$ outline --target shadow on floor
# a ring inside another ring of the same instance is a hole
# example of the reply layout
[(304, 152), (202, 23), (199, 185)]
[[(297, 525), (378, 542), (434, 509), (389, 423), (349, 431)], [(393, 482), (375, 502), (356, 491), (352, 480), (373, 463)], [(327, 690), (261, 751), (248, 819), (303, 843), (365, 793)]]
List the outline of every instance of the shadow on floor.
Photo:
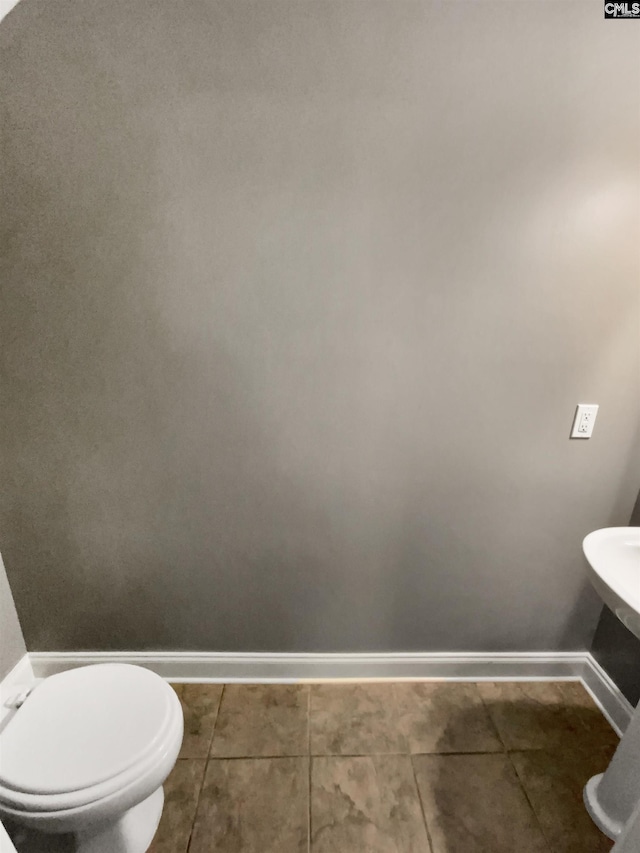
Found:
[(433, 853), (510, 853), (517, 850), (529, 853), (602, 853), (612, 850), (613, 842), (601, 833), (591, 820), (583, 804), (582, 790), (589, 777), (605, 770), (619, 740), (598, 709), (580, 704), (546, 703), (524, 699), (516, 702), (486, 701), (487, 710), (504, 746), (501, 752), (456, 751), (455, 744), (461, 732), (471, 733), (478, 724), (478, 712), (467, 708), (455, 709), (438, 744), (439, 754), (414, 755), (412, 759), (431, 842)]

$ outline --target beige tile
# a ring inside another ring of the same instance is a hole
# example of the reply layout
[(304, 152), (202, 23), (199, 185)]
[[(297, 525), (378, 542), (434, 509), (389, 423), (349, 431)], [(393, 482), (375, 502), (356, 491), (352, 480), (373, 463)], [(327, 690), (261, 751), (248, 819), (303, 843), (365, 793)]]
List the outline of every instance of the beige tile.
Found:
[(504, 754), (419, 755), (412, 758), (434, 853), (548, 853), (548, 847), (508, 756)]
[(182, 684), (172, 685), (181, 701), (184, 717), (184, 737), (179, 758), (206, 758), (208, 755), (223, 688), (222, 684)]
[(568, 744), (587, 749), (607, 747), (614, 748), (618, 741), (615, 733), (581, 684), (577, 682), (504, 682), (500, 683), (479, 683), (478, 688), (503, 741), (509, 750), (552, 748)]
[(308, 685), (277, 685), (263, 684), (259, 685), (229, 685), (225, 687), (211, 747), (211, 755), (219, 757), (238, 757), (296, 755), (306, 755), (308, 751)]
[(205, 759), (179, 759), (164, 785), (165, 801), (161, 821), (148, 853), (186, 853), (190, 837), (206, 763)]
[(308, 794), (309, 766), (307, 757), (283, 757), (254, 759), (210, 759), (197, 812), (189, 853), (301, 853), (308, 853)]
[(315, 755), (346, 755), (396, 753), (407, 752), (407, 743), (399, 728), (399, 721), (392, 684), (324, 684), (311, 686), (310, 717), (310, 752)]
[(416, 788), (410, 757), (401, 755), (379, 755), (356, 757), (318, 757), (312, 759), (311, 790), (311, 853), (422, 853), (428, 853), (429, 845)]
[(486, 752), (502, 751), (503, 747), (475, 683), (454, 683), (421, 682), (415, 683), (399, 683), (394, 686), (400, 721), (400, 728), (406, 739), (411, 753)]
[(606, 768), (609, 758), (609, 751), (593, 751), (565, 749), (552, 751), (538, 750), (511, 753), (511, 757), (553, 853), (604, 853), (611, 850), (613, 843), (599, 831), (588, 815), (582, 799), (582, 790), (588, 779)]

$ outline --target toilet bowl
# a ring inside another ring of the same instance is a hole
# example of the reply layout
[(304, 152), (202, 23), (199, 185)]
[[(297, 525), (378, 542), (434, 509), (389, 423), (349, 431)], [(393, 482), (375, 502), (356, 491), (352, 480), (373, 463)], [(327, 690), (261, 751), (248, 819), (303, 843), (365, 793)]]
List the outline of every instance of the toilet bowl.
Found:
[(74, 833), (77, 853), (144, 853), (150, 845), (162, 813), (163, 799), (162, 785), (176, 761), (182, 741), (183, 717), (179, 700), (171, 687), (155, 674), (140, 667), (123, 664), (99, 664), (54, 675), (38, 685), (0, 734), (0, 815), (45, 833)]

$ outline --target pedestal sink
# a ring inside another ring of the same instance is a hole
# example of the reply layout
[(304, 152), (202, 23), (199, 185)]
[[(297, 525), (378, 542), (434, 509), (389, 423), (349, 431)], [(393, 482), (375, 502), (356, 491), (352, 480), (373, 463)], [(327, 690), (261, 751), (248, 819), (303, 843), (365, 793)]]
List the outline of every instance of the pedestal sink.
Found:
[[(640, 527), (620, 527), (597, 530), (586, 536), (583, 542), (583, 550), (587, 560), (591, 581), (605, 603), (636, 636), (640, 639)], [(585, 804), (593, 820), (605, 834), (624, 843), (623, 836), (629, 836), (629, 829), (623, 833), (625, 826), (637, 823), (640, 812), (640, 709), (639, 705), (606, 771), (590, 779), (584, 790)]]

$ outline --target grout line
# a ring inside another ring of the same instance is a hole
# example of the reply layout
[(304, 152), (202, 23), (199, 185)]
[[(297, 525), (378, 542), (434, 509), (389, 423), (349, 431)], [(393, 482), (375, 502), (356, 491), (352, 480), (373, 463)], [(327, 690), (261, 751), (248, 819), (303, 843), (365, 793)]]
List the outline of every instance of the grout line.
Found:
[[(549, 746), (531, 746), (490, 750), (485, 749), (416, 751), (392, 752), (362, 752), (330, 753), (326, 752), (318, 753), (301, 752), (291, 753), (248, 754), (236, 755), (209, 755), (206, 760), (235, 761), (269, 759), (269, 760), (307, 757), (320, 758), (358, 758), (395, 756), (393, 757), (429, 756), (480, 755), (500, 755), (512, 752), (540, 752), (549, 751)], [(187, 758), (180, 758), (177, 760), (196, 760)]]
[(189, 853), (191, 846), (192, 840), (200, 803), (201, 796), (203, 791), (208, 768), (208, 758), (204, 758), (204, 766), (201, 780), (196, 799), (196, 804), (193, 817), (190, 828), (187, 844), (185, 849), (185, 853)]
[(391, 693), (393, 705), (394, 716), (398, 730), (398, 734), (401, 741), (406, 747), (405, 754), (411, 754), (409, 734), (403, 731), (403, 717), (398, 698), (397, 687), (397, 683), (391, 683)]
[(308, 853), (310, 853), (312, 845), (312, 827), (313, 829), (312, 821), (312, 764), (314, 759), (313, 756), (309, 756), (308, 759), (308, 842), (307, 847)]
[(307, 685), (307, 754), (311, 756), (311, 689), (310, 685)]
[(540, 820), (536, 809), (527, 789), (522, 779), (519, 774), (511, 753), (507, 752), (507, 757), (514, 771), (517, 780), (526, 800), (529, 805), (534, 816), (535, 821), (539, 828), (542, 837), (546, 846), (550, 853), (553, 853), (552, 842), (548, 837)]
[(418, 796), (418, 800), (425, 828), (430, 853), (434, 851), (433, 843), (427, 820), (422, 796), (418, 782), (416, 771), (413, 759), (413, 755), (409, 756), (415, 787)]
[(209, 761), (229, 761), (266, 760), (283, 759), (304, 758), (309, 757), (309, 753), (305, 752), (298, 752), (296, 753), (255, 754), (229, 755), (210, 755), (208, 758)]
[(209, 764), (211, 747), (213, 742), (213, 738), (225, 688), (223, 684), (220, 694), (213, 726), (211, 737), (204, 762), (204, 767), (201, 781), (196, 800), (196, 805), (193, 819), (191, 825), (188, 842), (186, 848), (185, 853), (189, 853), (191, 846), (196, 821), (198, 814), (202, 793), (204, 789)]
[(311, 813), (312, 793), (312, 772), (311, 739), (311, 686), (307, 684), (307, 733), (308, 777), (308, 798), (307, 821), (307, 831), (308, 835), (307, 846), (307, 853), (311, 853), (311, 849), (312, 817)]
[(410, 757), (417, 756), (437, 756), (442, 757), (468, 755), (466, 756), (483, 755), (505, 755), (506, 750), (467, 750), (424, 752), (414, 752), (410, 753)]
[(207, 753), (208, 758), (212, 757), (211, 756), (211, 751), (215, 734), (215, 731), (220, 712), (221, 707), (226, 685), (223, 684), (217, 706), (210, 739), (208, 748)]
[(491, 706), (486, 702), (481, 690), (479, 688), (476, 682), (476, 691), (480, 698), (482, 705), (484, 708), (487, 716), (497, 736), (499, 742), (502, 744), (503, 752), (508, 752), (508, 747), (496, 722), (491, 711)]

